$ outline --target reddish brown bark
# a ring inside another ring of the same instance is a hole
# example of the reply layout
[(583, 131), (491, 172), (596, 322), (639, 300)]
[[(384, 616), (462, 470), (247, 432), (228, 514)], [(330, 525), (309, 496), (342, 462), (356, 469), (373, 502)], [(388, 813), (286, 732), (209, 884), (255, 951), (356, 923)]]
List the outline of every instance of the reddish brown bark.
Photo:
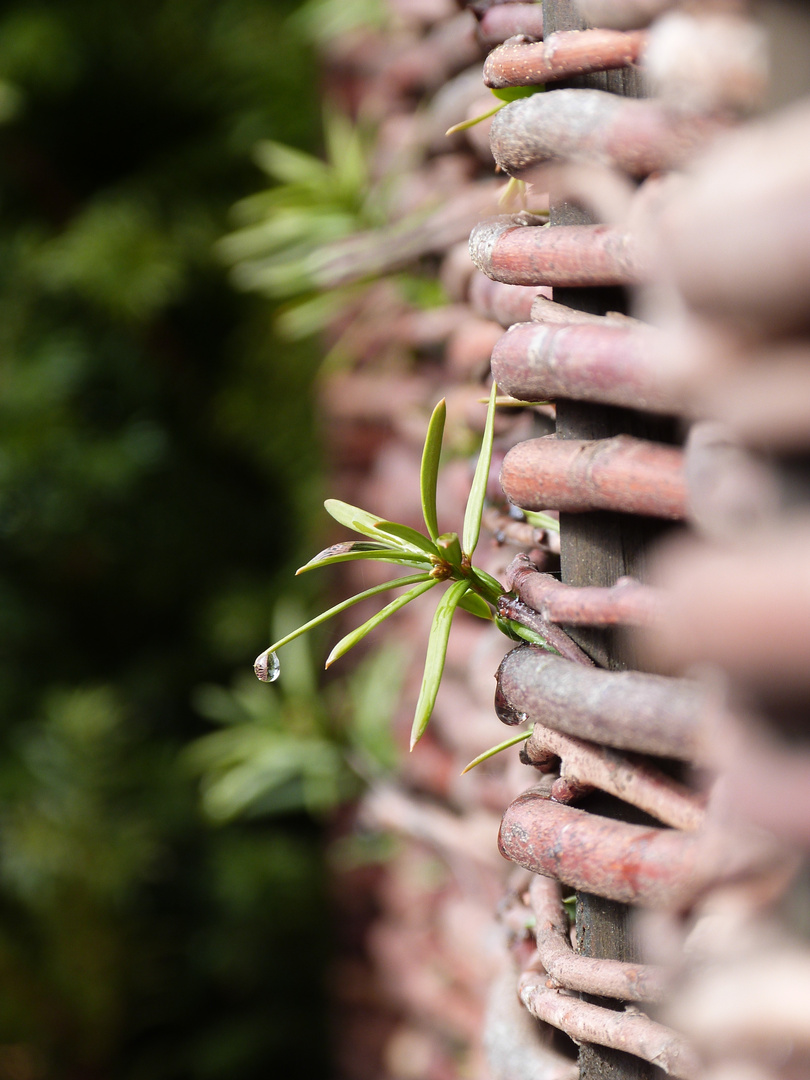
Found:
[(699, 1062), (694, 1052), (682, 1036), (638, 1012), (618, 1012), (582, 1001), (574, 997), (546, 988), (542, 976), (528, 972), (520, 982), (520, 996), (529, 1011), (539, 1019), (564, 1031), (578, 1042), (589, 1042), (627, 1052), (659, 1066), (671, 1076), (692, 1080), (699, 1074)]
[(535, 322), (526, 322), (513, 326), (497, 343), (492, 355), (493, 376), (501, 389), (512, 396), (524, 400), (553, 400), (565, 398), (664, 412), (675, 411), (675, 404), (660, 376), (661, 366), (656, 361), (655, 348), (658, 336), (654, 329), (630, 325), (622, 326), (605, 322), (600, 325), (545, 326)]
[(642, 31), (625, 32), (598, 29), (579, 31), (564, 31), (551, 34), (545, 41), (536, 43), (508, 42), (491, 51), (484, 64), (484, 82), (491, 88), (541, 84), (595, 71), (625, 67), (637, 61), (646, 41), (646, 34)]
[(574, 990), (624, 1001), (656, 1001), (661, 999), (666, 980), (663, 970), (650, 965), (625, 963), (613, 960), (592, 958), (576, 954), (573, 950), (569, 933), (568, 920), (563, 908), (559, 884), (541, 875), (533, 875), (529, 889), (530, 904), (536, 919), (535, 936), (539, 958), (549, 978), (546, 984), (549, 988)]
[(575, 736), (616, 748), (692, 761), (701, 756), (700, 732), (708, 713), (709, 704), (707, 692), (696, 683), (630, 671), (609, 671), (577, 665), (529, 646), (513, 649), (502, 661), (497, 675), (499, 700), (496, 710), (506, 715), (512, 723), (527, 719)]
[(699, 800), (685, 787), (638, 757), (628, 757), (622, 754), (535, 723), (532, 734), (525, 747), (522, 757), (532, 763), (538, 762), (546, 766), (550, 755), (560, 761), (560, 779), (552, 786), (551, 797), (560, 802), (569, 802), (580, 793), (597, 788), (643, 810), (663, 823), (675, 828), (691, 830), (701, 827), (705, 820), (705, 811)]
[(553, 509), (570, 512), (583, 512), (600, 509), (680, 520), (687, 514), (687, 497), (682, 450), (622, 435), (609, 439), (590, 441), (571, 439), (562, 440), (552, 436), (526, 441), (512, 448), (504, 458), (500, 478), (503, 489), (510, 501), (524, 509), (533, 510)]
[(589, 286), (628, 285), (642, 280), (646, 275), (643, 258), (632, 236), (623, 229), (602, 225), (585, 225), (556, 229), (544, 228), (534, 221), (526, 224), (518, 218), (508, 215), (480, 222), (470, 233), (470, 253), (474, 264), (489, 277), (512, 285)]
[(550, 877), (576, 889), (624, 903), (675, 911), (690, 906), (709, 886), (763, 869), (774, 860), (773, 848), (757, 837), (718, 832), (691, 832), (635, 825), (590, 813), (529, 792), (513, 802), (504, 815), (498, 841), (502, 855), (535, 873)]
[(549, 574), (538, 571), (528, 556), (520, 552), (507, 569), (506, 584), (508, 589), (515, 592), (522, 601), (550, 622), (572, 625), (601, 626), (629, 625), (640, 626), (654, 625), (663, 615), (664, 595), (659, 590), (627, 578), (622, 578), (612, 587), (589, 586), (577, 587), (566, 585)]
[(471, 280), (469, 292), (469, 303), (477, 314), (486, 319), (496, 321), (505, 328), (517, 323), (527, 322), (531, 317), (533, 301), (539, 296), (550, 299), (551, 295), (551, 287), (513, 285), (494, 280), (479, 272), (474, 274)]
[(719, 121), (695, 115), (685, 115), (668, 111), (657, 101), (624, 98), (598, 90), (566, 89), (531, 95), (508, 104), (494, 116), (490, 133), (490, 143), (496, 163), (506, 174), (518, 176), (547, 162), (591, 160), (639, 177), (684, 166), (720, 129)]

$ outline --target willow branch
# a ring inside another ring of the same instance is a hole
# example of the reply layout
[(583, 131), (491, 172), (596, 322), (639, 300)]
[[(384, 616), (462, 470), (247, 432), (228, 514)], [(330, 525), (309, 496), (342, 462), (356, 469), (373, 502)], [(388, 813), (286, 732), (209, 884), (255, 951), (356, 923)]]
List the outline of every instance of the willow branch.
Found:
[(625, 67), (637, 61), (646, 42), (646, 33), (637, 31), (625, 32), (599, 29), (580, 31), (563, 31), (551, 34), (545, 41), (533, 43), (507, 41), (489, 54), (484, 65), (484, 83), (492, 88), (542, 84), (596, 71), (608, 70)]
[(529, 890), (530, 904), (536, 920), (535, 935), (539, 958), (549, 977), (548, 988), (573, 990), (624, 1001), (661, 1001), (666, 983), (664, 969), (648, 965), (582, 956), (574, 952), (569, 935), (568, 920), (563, 908), (559, 883), (538, 875), (533, 875)]
[(685, 1039), (672, 1030), (635, 1011), (621, 1013), (582, 1001), (546, 987), (543, 976), (533, 972), (526, 972), (519, 983), (520, 998), (529, 1011), (537, 1018), (563, 1031), (576, 1041), (594, 1043), (633, 1054), (660, 1067), (670, 1076), (691, 1080), (699, 1074), (699, 1063), (694, 1052)]
[(682, 451), (676, 447), (620, 435), (610, 439), (596, 440), (559, 439), (554, 436), (520, 442), (505, 455), (501, 471), (500, 482), (509, 500), (524, 509), (535, 510), (553, 509), (570, 512), (608, 510), (680, 520), (687, 515), (687, 493)]
[(642, 584), (628, 577), (620, 578), (615, 585), (608, 587), (591, 586), (575, 587), (561, 582), (549, 574), (538, 571), (526, 553), (518, 553), (506, 570), (506, 585), (523, 603), (537, 611), (547, 622), (591, 626), (651, 626), (661, 619), (664, 603), (664, 594), (656, 588)]
[(529, 763), (547, 764), (550, 754), (561, 761), (560, 778), (552, 787), (551, 797), (557, 801), (568, 802), (580, 792), (597, 788), (641, 809), (665, 824), (684, 830), (700, 829), (705, 823), (705, 811), (700, 800), (683, 785), (640, 758), (632, 757), (556, 731), (536, 723), (521, 757)]
[(677, 411), (677, 405), (661, 373), (661, 365), (656, 353), (658, 335), (652, 328), (631, 324), (619, 325), (606, 320), (600, 325), (569, 325), (547, 326), (533, 321), (512, 326), (497, 342), (492, 354), (493, 376), (505, 393), (522, 400), (553, 400), (564, 398), (669, 413)]
[(477, 223), (470, 235), (470, 254), (475, 265), (490, 278), (511, 284), (567, 287), (629, 285), (640, 282), (649, 275), (640, 246), (625, 229), (606, 225), (580, 225), (557, 229), (544, 228), (542, 224), (522, 221), (514, 215), (505, 215)]
[(497, 691), (501, 709), (509, 710), (513, 716), (540, 723), (561, 732), (619, 749), (670, 757), (690, 761), (705, 755), (702, 739), (711, 707), (708, 692), (696, 682), (631, 671), (609, 671), (573, 663), (530, 646), (512, 649), (502, 661), (497, 674)]

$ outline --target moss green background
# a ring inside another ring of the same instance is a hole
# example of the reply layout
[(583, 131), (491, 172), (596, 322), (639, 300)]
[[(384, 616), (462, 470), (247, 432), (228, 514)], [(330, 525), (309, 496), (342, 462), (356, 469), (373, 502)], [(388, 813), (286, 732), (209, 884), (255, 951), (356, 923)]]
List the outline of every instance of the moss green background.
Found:
[(178, 751), (210, 727), (190, 704), (200, 683), (227, 683), (268, 640), (270, 608), (308, 536), (319, 484), (308, 393), (315, 362), (311, 347), (276, 341), (269, 302), (234, 293), (212, 252), (233, 202), (263, 184), (249, 157), (255, 140), (266, 136), (315, 150), (319, 116), (314, 60), (286, 20), (296, 4), (274, 0), (17, 0), (0, 8), (0, 350), (0, 1080), (35, 1080), (40, 1077), (248, 1078), (279, 1069), (287, 1079), (327, 1074), (321, 972), (326, 940), (319, 835), (310, 821), (295, 816), (212, 829), (201, 818), (195, 781), (183, 767)]

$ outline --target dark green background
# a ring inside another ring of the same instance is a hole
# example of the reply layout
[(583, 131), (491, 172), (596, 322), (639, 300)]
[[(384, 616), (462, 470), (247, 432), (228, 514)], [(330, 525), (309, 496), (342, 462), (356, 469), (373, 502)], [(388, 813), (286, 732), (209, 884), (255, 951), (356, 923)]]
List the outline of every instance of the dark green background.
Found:
[(200, 817), (196, 785), (177, 754), (193, 737), (211, 729), (192, 709), (193, 690), (202, 683), (227, 683), (267, 641), (272, 603), (310, 532), (319, 486), (308, 391), (316, 361), (311, 347), (276, 341), (269, 302), (235, 294), (211, 251), (234, 201), (263, 185), (249, 152), (262, 136), (317, 149), (318, 111), (315, 60), (286, 21), (295, 4), (268, 0), (19, 0), (0, 5), (0, 77), (12, 86), (3, 100), (18, 109), (0, 128), (0, 1015), (0, 1080), (45, 1077), (258, 1077), (280, 1068), (286, 1078), (324, 1076), (327, 1068), (321, 984), (326, 937), (319, 835), (304, 817), (211, 828)]

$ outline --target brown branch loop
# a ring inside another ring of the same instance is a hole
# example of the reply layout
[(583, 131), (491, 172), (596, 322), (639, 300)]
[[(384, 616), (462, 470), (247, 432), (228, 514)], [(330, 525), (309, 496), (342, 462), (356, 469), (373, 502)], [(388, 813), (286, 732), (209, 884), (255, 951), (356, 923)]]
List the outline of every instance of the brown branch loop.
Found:
[(569, 935), (568, 920), (562, 905), (560, 884), (539, 875), (533, 875), (529, 889), (530, 904), (536, 920), (535, 935), (539, 958), (549, 977), (548, 987), (555, 989), (567, 989), (627, 1001), (661, 1001), (667, 980), (663, 969), (655, 966), (582, 956), (574, 952)]
[(611, 587), (576, 587), (564, 584), (549, 574), (538, 571), (527, 554), (518, 553), (506, 571), (506, 587), (517, 594), (518, 598), (549, 622), (589, 626), (652, 626), (660, 619), (664, 603), (664, 594), (651, 586), (643, 585), (630, 578), (621, 578)]

